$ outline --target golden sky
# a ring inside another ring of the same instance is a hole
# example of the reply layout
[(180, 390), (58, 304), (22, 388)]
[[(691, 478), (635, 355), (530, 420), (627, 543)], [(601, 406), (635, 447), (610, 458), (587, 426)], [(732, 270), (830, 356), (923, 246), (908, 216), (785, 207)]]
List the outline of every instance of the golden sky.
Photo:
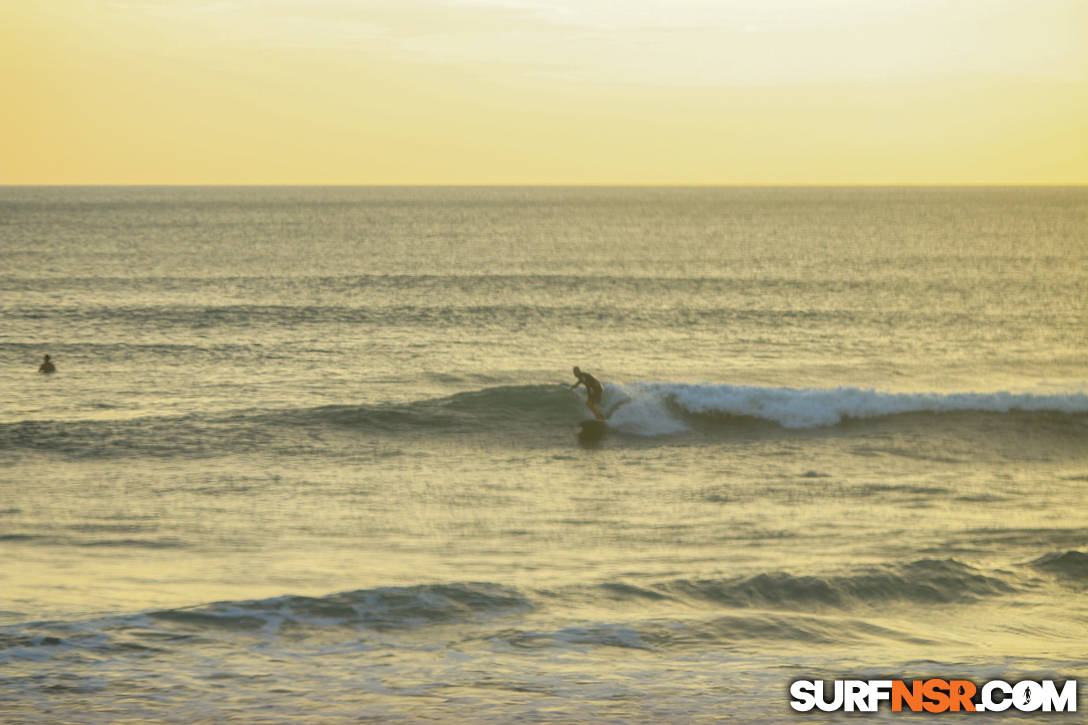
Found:
[(11, 0), (0, 4), (0, 184), (951, 184), (1088, 183), (1088, 0), (133, 0)]

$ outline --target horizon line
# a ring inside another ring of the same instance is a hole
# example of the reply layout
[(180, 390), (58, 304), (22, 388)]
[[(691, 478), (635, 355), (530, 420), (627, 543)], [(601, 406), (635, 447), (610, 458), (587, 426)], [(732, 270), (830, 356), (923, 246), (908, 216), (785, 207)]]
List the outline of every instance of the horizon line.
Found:
[(309, 182), (291, 183), (57, 183), (0, 183), (0, 188), (1072, 188), (1088, 186), (1088, 181), (1072, 182), (890, 182), (868, 183), (859, 182), (821, 183), (788, 182), (778, 183), (582, 183), (575, 182), (501, 183), (314, 183)]

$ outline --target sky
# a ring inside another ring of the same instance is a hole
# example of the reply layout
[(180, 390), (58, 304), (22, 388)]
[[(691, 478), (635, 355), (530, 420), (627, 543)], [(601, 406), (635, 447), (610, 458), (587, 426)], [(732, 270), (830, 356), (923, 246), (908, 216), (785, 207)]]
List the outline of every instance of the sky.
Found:
[(740, 185), (889, 184), (1085, 184), (1088, 173), (1088, 0), (84, 0), (15, 0), (0, 4), (0, 184), (707, 184)]

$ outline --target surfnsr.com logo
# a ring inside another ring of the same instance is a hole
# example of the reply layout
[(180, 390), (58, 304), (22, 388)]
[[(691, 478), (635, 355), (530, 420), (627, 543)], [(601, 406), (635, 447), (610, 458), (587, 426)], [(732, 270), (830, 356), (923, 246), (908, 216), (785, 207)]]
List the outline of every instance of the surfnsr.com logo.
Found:
[(1053, 680), (1008, 682), (994, 679), (979, 686), (968, 680), (933, 679), (924, 680), (836, 680), (826, 682), (822, 680), (796, 680), (790, 686), (791, 706), (795, 711), (806, 712), (816, 709), (822, 711), (877, 712), (882, 703), (888, 703), (892, 712), (1002, 712), (1010, 709), (1022, 712), (1077, 712), (1077, 680), (1064, 681), (1060, 686)]

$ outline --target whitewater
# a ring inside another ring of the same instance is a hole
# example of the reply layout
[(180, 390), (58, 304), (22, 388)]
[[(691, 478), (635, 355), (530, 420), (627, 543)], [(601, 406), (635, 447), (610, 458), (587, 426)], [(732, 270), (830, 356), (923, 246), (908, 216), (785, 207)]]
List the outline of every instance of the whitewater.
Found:
[[(584, 722), (651, 723), (847, 721), (849, 714), (793, 713), (788, 690), (796, 679), (1088, 680), (1083, 596), (1088, 583), (1088, 294), (1088, 192), (1080, 188), (606, 189), (602, 188), (53, 188), (0, 188), (0, 721), (15, 723), (198, 722)], [(596, 443), (579, 442), (578, 422), (590, 416), (573, 364), (603, 380), (607, 433)], [(1005, 713), (1014, 722), (1082, 722), (1084, 684), (1078, 713)], [(867, 719), (889, 723), (905, 717), (886, 708)], [(47, 353), (58, 372), (36, 372)]]

